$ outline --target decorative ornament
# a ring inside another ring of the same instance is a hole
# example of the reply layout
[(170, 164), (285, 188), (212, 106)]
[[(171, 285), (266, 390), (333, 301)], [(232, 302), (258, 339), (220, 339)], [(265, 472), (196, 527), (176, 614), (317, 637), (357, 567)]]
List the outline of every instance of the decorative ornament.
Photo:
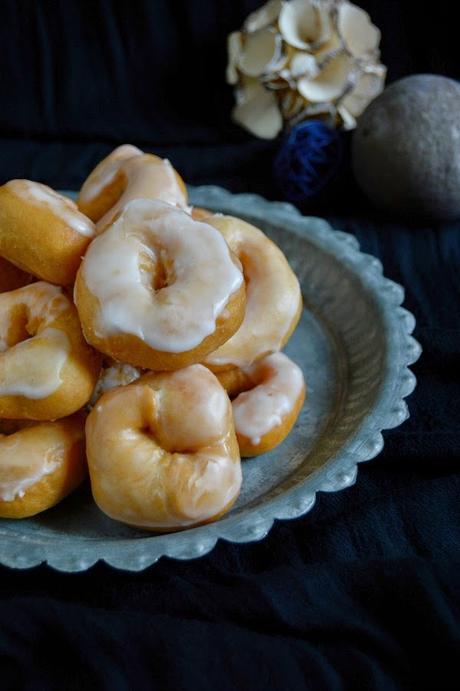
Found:
[(387, 70), (379, 61), (380, 32), (372, 23), (367, 12), (345, 0), (270, 0), (265, 5), (248, 16), (241, 31), (231, 33), (228, 38), (227, 82), (235, 86), (236, 105), (233, 111), (233, 120), (258, 137), (270, 139), (276, 137), (285, 124), (291, 126), (310, 118), (326, 120), (331, 126), (351, 129), (356, 126), (356, 119), (372, 99), (382, 91)]
[(338, 170), (342, 159), (343, 147), (340, 133), (323, 122), (318, 120), (308, 120), (294, 127), (288, 134), (283, 142), (274, 162), (274, 178), (284, 198), (293, 203), (299, 203), (317, 195), (330, 181)]
[(352, 140), (352, 165), (356, 180), (366, 195), (377, 205), (400, 214), (436, 220), (451, 220), (460, 218), (460, 84), (452, 79), (435, 75), (422, 74), (406, 77), (391, 84), (365, 111), (360, 119)]

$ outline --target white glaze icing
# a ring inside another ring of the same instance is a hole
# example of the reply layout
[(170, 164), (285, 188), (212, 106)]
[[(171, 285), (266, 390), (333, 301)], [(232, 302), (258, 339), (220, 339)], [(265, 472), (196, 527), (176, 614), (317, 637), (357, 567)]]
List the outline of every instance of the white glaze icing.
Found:
[(62, 461), (62, 445), (49, 449), (46, 454), (32, 453), (24, 453), (18, 435), (13, 435), (4, 438), (0, 433), (0, 500), (7, 502), (23, 497), (28, 489), (57, 469)]
[[(38, 282), (14, 291), (0, 294), (0, 395), (21, 395), (33, 399), (45, 398), (55, 392), (61, 384), (61, 372), (68, 355), (70, 344), (65, 333), (50, 326), (65, 310), (69, 309), (69, 301), (60, 288), (44, 282)], [(24, 329), (31, 337), (19, 342), (11, 342), (10, 333), (12, 326), (12, 319), (17, 318), (20, 308), (25, 322)]]
[[(160, 201), (136, 200), (128, 205), (119, 219), (103, 234), (93, 241), (82, 263), (82, 277), (88, 289), (99, 300), (98, 329), (101, 337), (119, 333), (128, 333), (136, 336), (156, 350), (167, 352), (185, 352), (196, 347), (216, 329), (216, 322), (233, 294), (240, 288), (243, 282), (242, 274), (233, 262), (227, 245), (221, 234), (206, 223), (195, 221), (185, 212)], [(154, 269), (158, 262), (162, 263), (172, 283), (156, 292), (152, 287)], [(152, 271), (144, 271), (145, 258), (151, 262)]]
[(96, 166), (81, 188), (79, 195), (80, 200), (84, 203), (90, 203), (98, 196), (111, 184), (118, 173), (123, 162), (135, 156), (143, 155), (143, 151), (132, 145), (126, 144), (120, 146), (115, 149), (104, 159)]
[(221, 232), (232, 250), (241, 260), (246, 281), (246, 310), (243, 322), (236, 334), (205, 359), (205, 363), (211, 365), (231, 365), (244, 368), (248, 366), (263, 354), (280, 350), (301, 303), (301, 295), (299, 283), (281, 250), (258, 229), (240, 219), (218, 215), (205, 220)]
[(0, 396), (15, 395), (22, 396), (32, 399), (42, 399), (52, 395), (62, 384), (62, 370), (67, 359), (70, 346), (69, 340), (63, 331), (48, 327), (32, 338), (17, 344), (12, 348), (2, 354), (0, 364)]
[(57, 193), (49, 187), (38, 182), (22, 180), (13, 180), (7, 183), (5, 186), (22, 199), (34, 205), (45, 207), (49, 209), (73, 230), (82, 235), (88, 237), (93, 237), (95, 233), (95, 227), (92, 221), (82, 214), (73, 201)]
[(131, 201), (139, 199), (146, 199), (159, 200), (182, 208), (186, 207), (186, 198), (180, 185), (173, 167), (167, 159), (161, 159), (148, 155), (134, 156), (120, 163), (119, 168), (126, 177), (126, 187), (119, 199), (96, 224), (97, 230), (105, 229), (113, 220), (127, 205)]
[(125, 386), (137, 380), (142, 374), (141, 370), (131, 365), (127, 364), (118, 363), (104, 369), (103, 370), (96, 385), (89, 403), (91, 407), (95, 404), (102, 394), (114, 388), (121, 386)]
[(304, 387), (304, 378), (301, 369), (283, 353), (275, 353), (264, 358), (246, 371), (256, 386), (249, 390), (238, 395), (233, 402), (233, 410), (236, 433), (249, 439), (255, 447), (259, 444), (263, 436), (281, 424), (284, 417), (293, 410), (295, 404), (301, 394)]

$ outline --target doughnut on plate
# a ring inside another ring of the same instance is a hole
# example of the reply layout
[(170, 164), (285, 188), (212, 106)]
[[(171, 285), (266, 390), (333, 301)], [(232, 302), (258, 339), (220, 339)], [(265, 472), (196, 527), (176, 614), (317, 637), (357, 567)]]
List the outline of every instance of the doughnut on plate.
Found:
[(93, 501), (88, 486), (84, 486), (60, 505), (38, 516), (20, 521), (0, 520), (0, 553), (2, 562), (10, 567), (27, 568), (45, 562), (62, 571), (83, 571), (101, 559), (120, 569), (139, 571), (151, 565), (164, 555), (180, 559), (190, 559), (208, 553), (219, 539), (242, 543), (263, 539), (276, 519), (294, 519), (313, 509), (317, 491), (338, 491), (356, 482), (359, 463), (374, 458), (383, 447), (382, 430), (398, 426), (409, 416), (405, 399), (415, 388), (415, 377), (408, 368), (420, 356), (420, 346), (411, 336), (415, 323), (413, 316), (401, 306), (404, 295), (402, 287), (383, 277), (381, 263), (372, 256), (361, 253), (355, 237), (333, 229), (322, 219), (302, 216), (290, 205), (270, 202), (253, 195), (233, 195), (218, 187), (201, 187), (190, 190), (191, 204), (243, 218), (264, 230), (283, 250), (300, 280), (304, 299), (304, 310), (298, 327), (285, 351), (303, 368), (307, 384), (307, 398), (298, 422), (289, 436), (278, 448), (266, 455), (243, 461), (243, 488), (238, 501), (229, 513), (215, 523), (177, 533), (156, 535), (133, 529), (113, 521), (100, 512)]

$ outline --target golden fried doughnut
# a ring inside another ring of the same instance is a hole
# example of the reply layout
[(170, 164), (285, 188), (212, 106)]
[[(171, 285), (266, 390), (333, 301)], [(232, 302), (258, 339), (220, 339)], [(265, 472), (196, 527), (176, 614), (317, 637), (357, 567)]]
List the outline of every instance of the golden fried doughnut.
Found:
[(305, 383), (301, 369), (283, 353), (275, 353), (261, 359), (244, 371), (236, 368), (216, 375), (233, 399), (232, 403), (235, 428), (242, 457), (255, 456), (272, 450), (287, 437), (298, 417), (305, 398)]
[(222, 235), (206, 223), (195, 221), (187, 213), (161, 201), (136, 200), (129, 203), (116, 222), (93, 241), (81, 265), (75, 286), (75, 299), (86, 340), (103, 353), (121, 362), (156, 371), (178, 369), (200, 361), (232, 336), (240, 325), (244, 315), (245, 289), (239, 262), (230, 251)]
[(100, 357), (84, 340), (75, 306), (59, 287), (43, 282), (37, 283), (0, 295), (0, 417), (14, 419), (52, 420), (70, 415), (80, 409), (90, 398), (100, 372)]
[(133, 384), (112, 390), (102, 396), (88, 417), (86, 427), (88, 464), (94, 498), (101, 510), (114, 519), (131, 525), (158, 531), (178, 530), (215, 520), (230, 508), (238, 495), (241, 483), (240, 458), (232, 418), (231, 405), (227, 394), (214, 375), (202, 365), (195, 365), (173, 372), (147, 374)]
[(151, 154), (144, 154), (139, 148), (129, 145), (121, 145), (99, 163), (86, 180), (81, 188), (78, 200), (78, 206), (85, 214), (96, 222), (97, 233), (103, 232), (123, 209), (129, 201), (141, 198), (156, 199), (182, 207), (187, 206), (187, 193), (185, 183), (168, 161)]
[(55, 192), (45, 185), (27, 180), (13, 180), (0, 187), (0, 255), (23, 270), (41, 279), (60, 285), (70, 285), (74, 280), (76, 272), (87, 247), (95, 233), (94, 223), (80, 212), (74, 202)]
[(288, 341), (298, 322), (302, 307), (302, 299), (298, 281), (282, 251), (261, 231), (243, 220), (228, 216), (216, 215), (206, 219), (206, 223), (212, 225), (222, 233), (230, 248), (241, 261), (246, 282), (247, 300), (245, 318), (238, 332), (222, 346), (205, 358), (204, 363), (214, 371), (219, 371), (236, 367), (244, 368), (249, 366), (259, 358), (269, 353), (281, 350)]
[(27, 285), (33, 281), (33, 277), (29, 274), (24, 272), (13, 264), (0, 257), (0, 293), (7, 292)]
[(0, 420), (0, 518), (25, 518), (41, 512), (57, 504), (78, 486), (85, 477), (87, 469), (85, 457), (84, 428), (84, 418), (78, 414), (55, 422), (23, 423)]

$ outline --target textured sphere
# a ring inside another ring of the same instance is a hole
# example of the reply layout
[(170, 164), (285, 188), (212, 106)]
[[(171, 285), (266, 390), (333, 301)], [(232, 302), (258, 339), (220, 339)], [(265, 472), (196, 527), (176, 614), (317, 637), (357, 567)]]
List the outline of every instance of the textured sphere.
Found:
[(373, 101), (360, 118), (352, 141), (352, 164), (356, 179), (362, 190), (376, 205), (406, 216), (410, 215), (435, 220), (451, 220), (460, 217), (460, 84), (453, 80), (435, 75), (414, 75), (395, 82)]

